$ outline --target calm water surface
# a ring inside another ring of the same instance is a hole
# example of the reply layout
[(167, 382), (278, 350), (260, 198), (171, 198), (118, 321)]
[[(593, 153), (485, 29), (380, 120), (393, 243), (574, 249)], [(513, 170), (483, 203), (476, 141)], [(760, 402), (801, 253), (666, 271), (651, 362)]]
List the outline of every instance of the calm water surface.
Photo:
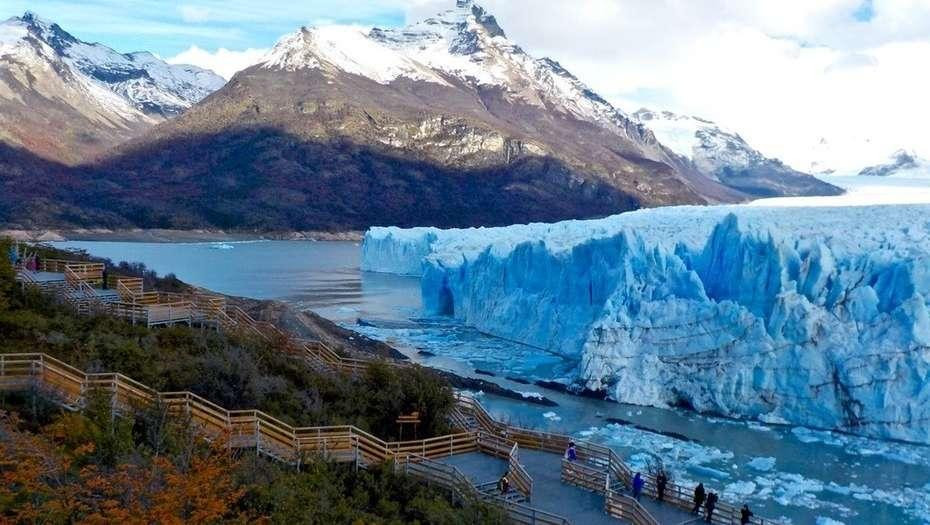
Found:
[[(569, 396), (502, 378), (511, 377), (527, 380), (567, 377), (575, 364), (539, 350), (490, 337), (446, 319), (422, 319), (418, 279), (361, 272), (359, 268), (360, 245), (353, 242), (258, 241), (230, 243), (181, 243), (63, 242), (56, 246), (79, 249), (117, 261), (139, 261), (161, 274), (173, 273), (185, 281), (230, 295), (283, 300), (301, 308), (310, 309), (348, 327), (393, 344), (416, 361), (472, 376), (476, 368), (494, 372), (502, 385), (527, 393), (540, 392), (560, 403), (554, 409), (483, 395), (482, 400), (496, 416), (530, 427), (571, 433), (610, 445), (640, 469), (658, 460), (671, 467), (678, 482), (690, 483), (700, 478), (732, 502), (748, 502), (759, 514), (790, 519), (794, 523), (815, 523), (825, 517), (846, 523), (930, 524), (930, 448), (854, 437), (796, 427), (780, 427), (712, 418), (671, 410), (630, 406)], [(429, 350), (435, 357), (422, 357), (420, 350)], [(632, 424), (610, 423), (608, 417)]]

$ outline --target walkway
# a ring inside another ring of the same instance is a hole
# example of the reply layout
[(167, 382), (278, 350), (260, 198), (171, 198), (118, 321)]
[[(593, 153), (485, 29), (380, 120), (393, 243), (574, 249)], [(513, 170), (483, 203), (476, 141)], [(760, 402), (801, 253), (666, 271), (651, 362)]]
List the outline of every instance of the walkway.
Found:
[[(533, 479), (532, 501), (527, 504), (545, 511), (564, 516), (576, 524), (609, 525), (617, 525), (624, 522), (607, 516), (604, 509), (604, 496), (575, 486), (562, 483), (560, 479), (561, 457), (555, 454), (523, 448), (519, 451), (520, 460)], [(476, 484), (496, 481), (507, 471), (507, 461), (481, 453), (474, 452), (438, 459), (436, 460), (456, 467)], [(670, 505), (661, 505), (644, 496), (640, 502), (662, 524), (677, 525), (695, 518), (687, 513)]]

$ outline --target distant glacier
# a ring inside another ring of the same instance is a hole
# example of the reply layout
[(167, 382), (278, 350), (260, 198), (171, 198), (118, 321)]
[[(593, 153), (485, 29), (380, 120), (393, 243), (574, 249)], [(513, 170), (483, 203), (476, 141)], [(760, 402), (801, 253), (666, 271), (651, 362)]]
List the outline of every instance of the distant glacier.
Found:
[(829, 208), (677, 207), (638, 211), (597, 220), (458, 230), (375, 228), (366, 233), (361, 263), (364, 270), (420, 276), (426, 314), (453, 316), (484, 332), (543, 348), (577, 361), (576, 385), (605, 392), (616, 401), (655, 406), (682, 406), (726, 416), (833, 429), (876, 437), (930, 443), (930, 257), (930, 205)]

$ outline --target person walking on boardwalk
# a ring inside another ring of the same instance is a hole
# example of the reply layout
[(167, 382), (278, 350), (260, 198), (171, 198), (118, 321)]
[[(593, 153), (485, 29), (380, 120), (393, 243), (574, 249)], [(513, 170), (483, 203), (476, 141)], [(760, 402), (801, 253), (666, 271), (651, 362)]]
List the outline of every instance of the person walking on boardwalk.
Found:
[(707, 496), (705, 504), (706, 515), (705, 520), (708, 524), (712, 522), (712, 516), (719, 498), (715, 492), (710, 492)]
[(656, 483), (657, 501), (664, 502), (664, 496), (668, 481), (668, 477), (663, 469), (658, 474), (656, 478)]
[(510, 486), (509, 481), (507, 477), (507, 473), (505, 473), (500, 479), (498, 483), (498, 488), (501, 494), (501, 495), (505, 495), (509, 492)]
[(639, 501), (645, 482), (640, 473), (638, 471), (634, 477), (632, 481), (632, 493), (634, 498)]
[(741, 515), (740, 520), (740, 525), (749, 525), (751, 517), (755, 514), (749, 509), (748, 504), (744, 504), (740, 512)]
[(692, 510), (692, 514), (698, 514), (699, 511), (705, 500), (706, 493), (704, 488), (703, 483), (699, 483), (694, 491), (693, 501), (694, 505)]
[(574, 442), (569, 442), (568, 448), (567, 448), (565, 453), (564, 458), (570, 461), (576, 461), (577, 457), (576, 447)]
[(8, 256), (11, 266), (16, 266), (19, 261), (19, 255), (18, 244), (10, 244)]

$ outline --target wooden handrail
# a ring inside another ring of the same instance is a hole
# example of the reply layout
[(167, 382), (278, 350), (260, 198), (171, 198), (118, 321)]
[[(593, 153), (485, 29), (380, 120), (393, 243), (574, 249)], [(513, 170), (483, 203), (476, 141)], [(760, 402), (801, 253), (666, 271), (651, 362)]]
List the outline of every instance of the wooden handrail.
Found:
[[(606, 446), (577, 439), (567, 435), (545, 432), (512, 426), (495, 420), (479, 402), (466, 395), (456, 394), (457, 408), (473, 418), (478, 425), (478, 429), (488, 433), (501, 436), (518, 443), (525, 448), (561, 454), (567, 447), (569, 442), (575, 442), (578, 459), (582, 461), (590, 461), (606, 466), (606, 471), (610, 476), (628, 486), (632, 483), (633, 472), (613, 450)], [(693, 505), (690, 490), (680, 485), (668, 482), (664, 500), (684, 510), (690, 511)], [(738, 507), (722, 501), (718, 501), (715, 514), (720, 516), (721, 522), (739, 522), (740, 511)], [(646, 484), (644, 491), (648, 496), (655, 497), (655, 477), (642, 472)], [(773, 525), (779, 522), (763, 517), (755, 516), (750, 519), (750, 525)]]
[(533, 489), (533, 480), (523, 465), (519, 462), (519, 445), (514, 443), (508, 455), (508, 465), (509, 479), (515, 489), (526, 497), (527, 501), (531, 501)]
[(267, 444), (283, 449), (285, 458), (294, 459), (304, 452), (318, 452), (320, 444), (325, 441), (344, 441), (349, 438), (363, 448), (378, 462), (389, 460), (400, 454), (417, 452), (425, 457), (443, 457), (466, 451), (477, 450), (477, 433), (467, 432), (415, 441), (386, 442), (354, 426), (322, 427), (294, 427), (258, 410), (230, 411), (190, 392), (158, 392), (122, 374), (102, 373), (88, 374), (45, 354), (0, 354), (0, 388), (20, 389), (25, 387), (20, 379), (32, 379), (39, 386), (51, 390), (67, 404), (73, 406), (83, 405), (89, 392), (102, 390), (112, 393), (117, 409), (134, 410), (133, 402), (143, 405), (163, 403), (185, 410), (196, 423), (207, 429), (215, 428), (233, 432), (233, 422), (237, 428), (247, 424), (258, 429), (252, 441), (240, 442), (237, 448), (255, 448)]
[(453, 499), (468, 501), (484, 501), (495, 505), (503, 509), (513, 523), (529, 525), (570, 525), (569, 521), (564, 517), (516, 502), (506, 499), (500, 495), (496, 494), (495, 483), (484, 484), (493, 487), (490, 491), (483, 493), (472, 483), (470, 479), (455, 466), (437, 462), (425, 457), (412, 454), (407, 454), (395, 462), (395, 471), (423, 479), (430, 483), (442, 486), (453, 494)]

